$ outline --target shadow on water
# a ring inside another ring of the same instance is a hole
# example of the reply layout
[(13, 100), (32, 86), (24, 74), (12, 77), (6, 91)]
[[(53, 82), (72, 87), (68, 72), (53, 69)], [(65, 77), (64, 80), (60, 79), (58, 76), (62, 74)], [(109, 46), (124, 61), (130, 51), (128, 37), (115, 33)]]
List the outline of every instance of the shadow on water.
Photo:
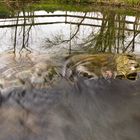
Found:
[(20, 52), (25, 49), (26, 51), (41, 50), (48, 52), (62, 50), (66, 50), (70, 53), (77, 51), (83, 51), (92, 53), (101, 52), (121, 53), (128, 52), (135, 52), (140, 51), (138, 47), (140, 42), (139, 43), (140, 23), (140, 15), (130, 16), (122, 13), (118, 13), (114, 11), (109, 10), (88, 12), (75, 12), (63, 11), (47, 12), (44, 10), (39, 11), (35, 11), (31, 8), (32, 2), (11, 2), (6, 1), (6, 4), (11, 14), (4, 16), (0, 16), (1, 44), (2, 47), (1, 50), (2, 52), (4, 46), (5, 50), (12, 49), (15, 53), (17, 49)]

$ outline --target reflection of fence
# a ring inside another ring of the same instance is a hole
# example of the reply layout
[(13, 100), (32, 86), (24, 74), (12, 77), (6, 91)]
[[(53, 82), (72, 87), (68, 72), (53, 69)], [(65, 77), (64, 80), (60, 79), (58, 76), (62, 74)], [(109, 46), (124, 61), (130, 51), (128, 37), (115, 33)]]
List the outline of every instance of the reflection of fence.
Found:
[[(93, 17), (88, 16), (74, 15), (70, 15), (66, 13), (67, 14), (63, 14), (59, 15), (61, 14), (43, 15), (39, 15), (23, 16), (17, 16), (5, 18), (6, 19), (0, 18), (0, 28), (4, 28), (13, 27), (22, 26), (39, 25), (56, 24), (61, 24), (66, 23), (64, 24), (69, 24), (80, 25), (78, 24), (85, 26), (101, 27), (103, 26), (99, 24), (95, 24), (94, 20), (99, 21), (108, 21), (108, 19), (106, 18), (97, 17), (91, 16)], [(125, 20), (120, 20), (114, 19), (114, 21), (112, 22), (120, 23), (118, 24), (122, 23), (126, 25), (126, 26), (125, 28), (120, 28), (122, 27), (117, 28), (117, 26), (115, 29), (123, 30), (128, 31), (134, 31), (134, 29), (130, 28), (128, 28), (127, 25), (132, 24), (130, 25), (140, 26), (140, 22), (131, 21)], [(51, 22), (47, 21), (39, 22), (35, 22), (35, 20), (32, 22), (27, 23), (23, 22), (22, 24), (22, 20), (24, 21), (29, 19), (46, 18), (48, 17), (49, 20), (49, 17), (55, 17), (59, 18), (60, 17), (64, 17), (64, 20), (58, 21), (59, 20)], [(85, 22), (79, 23), (78, 21), (76, 22), (68, 21), (68, 18), (82, 19), (87, 20), (85, 19), (90, 20), (92, 21), (90, 22)], [(135, 29), (135, 32), (140, 32), (140, 28), (136, 28), (138, 29)], [(21, 21), (20, 23), (16, 24), (16, 20)], [(105, 27), (108, 28), (108, 26)]]

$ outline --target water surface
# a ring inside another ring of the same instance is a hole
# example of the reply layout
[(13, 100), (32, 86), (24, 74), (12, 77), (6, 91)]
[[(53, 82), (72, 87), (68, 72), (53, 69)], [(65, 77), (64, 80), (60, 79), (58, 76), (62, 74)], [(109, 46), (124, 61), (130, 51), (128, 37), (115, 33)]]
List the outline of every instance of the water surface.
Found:
[(0, 16), (0, 52), (8, 51), (21, 52), (25, 50), (32, 52), (36, 51), (38, 52), (52, 54), (71, 53), (76, 51), (81, 52), (87, 52), (91, 53), (104, 52), (120, 53), (129, 52), (140, 53), (140, 15), (134, 15), (124, 13), (120, 13), (107, 9), (102, 11), (101, 7), (100, 10), (95, 10), (88, 12), (64, 11), (58, 10), (51, 12), (44, 10), (31, 11), (27, 11), (23, 9), (10, 15), (6, 16)]

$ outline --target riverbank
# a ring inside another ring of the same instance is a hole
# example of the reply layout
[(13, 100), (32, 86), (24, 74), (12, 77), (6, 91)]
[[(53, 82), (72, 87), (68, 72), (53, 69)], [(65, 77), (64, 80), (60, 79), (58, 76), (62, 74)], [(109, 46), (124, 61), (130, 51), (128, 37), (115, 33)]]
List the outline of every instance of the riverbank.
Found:
[(99, 3), (108, 4), (121, 5), (126, 5), (124, 4), (128, 5), (129, 4), (133, 6), (136, 5), (134, 6), (138, 6), (139, 3), (140, 5), (140, 1), (138, 0), (72, 0), (76, 2), (81, 2), (82, 3), (83, 2), (96, 3), (94, 2)]
[(125, 13), (127, 9), (127, 13), (130, 13), (139, 14), (140, 8), (140, 1), (138, 0), (55, 0), (57, 1), (51, 0), (47, 0), (49, 1), (44, 0), (38, 3), (34, 3), (32, 6), (34, 7), (32, 8), (38, 10), (45, 9), (47, 10), (45, 11), (52, 11), (52, 12), (56, 10), (71, 11), (76, 11), (89, 12), (94, 10), (97, 9), (97, 11), (101, 9), (103, 10), (105, 8), (117, 11), (120, 13), (124, 13), (125, 10)]
[(37, 1), (32, 3), (26, 2), (23, 4), (22, 2), (21, 5), (19, 1), (18, 3), (12, 1), (7, 4), (4, 2), (0, 2), (0, 16), (8, 16), (17, 12), (17, 11), (21, 11), (21, 9), (23, 9), (22, 5), (23, 6), (24, 4), (24, 8), (27, 11), (31, 11), (44, 10), (49, 12), (53, 12), (57, 10), (64, 11), (68, 11), (85, 12), (90, 12), (94, 10), (95, 11), (100, 11), (100, 10), (104, 11), (104, 9), (108, 9), (112, 11), (119, 11), (116, 13), (126, 13), (129, 15), (139, 15), (140, 13), (140, 1), (138, 0), (116, 0), (115, 2), (112, 0), (97, 0), (95, 3), (95, 0), (62, 0), (64, 1), (56, 0), (58, 1), (51, 0), (45, 1), (47, 0), (40, 0), (42, 1)]
[(41, 1), (46, 2), (51, 3), (49, 2), (53, 3), (51, 2), (55, 3), (53, 2), (58, 3), (73, 3), (77, 4), (75, 3), (84, 4), (91, 4), (106, 5), (121, 6), (126, 6), (130, 7), (139, 8), (140, 6), (140, 0), (49, 0), (45, 1), (47, 0), (43, 0)]
[(140, 6), (140, 1), (138, 0), (97, 0), (95, 3), (95, 0), (91, 0), (91, 2), (90, 3), (104, 6), (112, 6), (121, 7), (130, 8), (135, 10), (139, 10)]
[(140, 9), (136, 7), (132, 7), (123, 5), (117, 5), (116, 3), (116, 5), (109, 3), (110, 4), (104, 3), (90, 3), (92, 4), (87, 3), (83, 3), (81, 4), (77, 3), (73, 5), (72, 3), (67, 3), (69, 4), (63, 3), (64, 4), (58, 3), (43, 3), (37, 4), (39, 3), (35, 3), (32, 5), (32, 9), (37, 10), (35, 11), (39, 10), (43, 10), (42, 9), (46, 11), (51, 12), (58, 10), (63, 11), (67, 11), (84, 12), (92, 12), (93, 10), (98, 12), (102, 10), (103, 11), (107, 9), (108, 9), (108, 10), (113, 12), (114, 11), (121, 14), (124, 13), (122, 14), (133, 15), (131, 16), (135, 15), (139, 15), (140, 13)]

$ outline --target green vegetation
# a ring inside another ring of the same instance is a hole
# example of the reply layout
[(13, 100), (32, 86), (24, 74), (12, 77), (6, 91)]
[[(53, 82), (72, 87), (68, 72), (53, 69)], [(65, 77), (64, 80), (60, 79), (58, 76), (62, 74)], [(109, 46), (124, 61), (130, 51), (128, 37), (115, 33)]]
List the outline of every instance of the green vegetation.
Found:
[(70, 4), (66, 4), (52, 3), (44, 3), (46, 4), (42, 3), (44, 4), (34, 4), (32, 5), (32, 9), (37, 10), (44, 10), (49, 12), (53, 11), (52, 12), (57, 10), (66, 11), (81, 11), (85, 12), (92, 11), (93, 8), (89, 6), (88, 7), (84, 5), (74, 5), (74, 6)]
[(41, 0), (43, 1), (59, 3), (93, 3), (108, 4), (108, 5), (110, 4), (113, 5), (111, 4), (116, 5), (125, 5), (134, 6), (135, 7), (140, 6), (140, 0)]
[[(111, 6), (107, 8), (110, 10), (117, 12), (116, 11), (121, 14), (123, 13), (131, 15), (136, 14), (134, 15), (138, 14), (138, 12), (140, 5), (140, 0), (41, 0), (33, 2), (25, 0), (14, 1), (6, 0), (6, 2), (5, 3), (0, 2), (0, 16), (4, 15), (4, 16), (16, 13), (18, 11), (22, 11), (24, 6), (24, 10), (29, 11), (42, 10), (49, 11), (47, 12), (52, 12), (56, 10), (67, 11), (78, 11), (85, 12), (105, 10), (106, 12), (106, 5)], [(135, 8), (135, 10), (132, 10), (132, 8)], [(101, 6), (100, 8), (97, 6)], [(116, 5), (116, 7), (113, 6)], [(125, 8), (122, 7), (126, 6), (125, 7)]]
[(9, 15), (9, 11), (10, 12), (7, 8), (7, 6), (0, 2), (0, 16), (1, 16), (5, 15), (3, 16)]
[(107, 11), (106, 9), (108, 9), (108, 13), (110, 11), (114, 12), (112, 11), (114, 11), (119, 14), (135, 15), (140, 15), (140, 13), (136, 10), (132, 10), (131, 8), (115, 7), (109, 6), (107, 7), (102, 5), (101, 7), (101, 5), (97, 6), (99, 5), (90, 4), (90, 5), (86, 3), (82, 4), (74, 4), (74, 5), (70, 3), (68, 4), (62, 3), (64, 4), (60, 3), (41, 3), (39, 4), (34, 4), (29, 8), (32, 8), (34, 10), (44, 10), (50, 12), (57, 11), (55, 10), (68, 11), (74, 11), (85, 12), (100, 11), (98, 12), (103, 11)]

